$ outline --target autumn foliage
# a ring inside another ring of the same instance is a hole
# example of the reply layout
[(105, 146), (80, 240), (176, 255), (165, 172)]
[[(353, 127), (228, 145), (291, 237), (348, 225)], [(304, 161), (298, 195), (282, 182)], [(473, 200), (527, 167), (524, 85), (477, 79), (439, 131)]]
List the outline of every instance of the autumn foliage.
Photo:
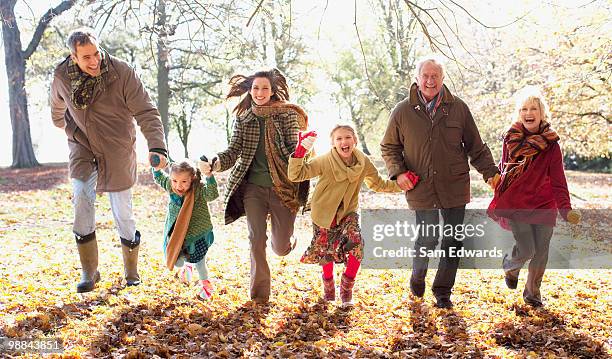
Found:
[[(459, 270), (453, 298), (456, 307), (450, 310), (435, 308), (429, 290), (423, 299), (413, 299), (408, 289), (409, 270), (360, 270), (355, 288), (355, 307), (351, 310), (340, 309), (338, 305), (321, 303), (320, 267), (299, 264), (299, 257), (310, 241), (312, 231), (308, 215), (299, 215), (296, 224), (298, 247), (284, 259), (269, 254), (273, 280), (271, 301), (267, 306), (249, 302), (249, 246), (245, 221), (241, 220), (230, 226), (222, 225), (221, 200), (211, 203), (216, 240), (208, 255), (210, 275), (215, 287), (214, 300), (207, 302), (196, 300), (196, 288), (183, 285), (164, 266), (161, 249), (163, 221), (167, 196), (155, 187), (146, 169), (142, 169), (139, 183), (134, 189), (134, 202), (138, 226), (143, 238), (139, 269), (144, 284), (124, 289), (120, 246), (106, 196), (99, 196), (97, 206), (101, 280), (94, 292), (82, 296), (75, 293), (80, 267), (71, 228), (72, 219), (71, 190), (65, 166), (47, 166), (31, 170), (0, 170), (0, 236), (2, 240), (2, 257), (0, 269), (0, 337), (57, 337), (63, 341), (65, 351), (55, 356), (103, 358), (272, 357), (312, 358), (317, 357), (489, 358), (612, 358), (612, 270), (548, 270), (541, 290), (548, 305), (537, 310), (523, 304), (520, 290), (512, 291), (504, 286), (502, 270)], [(576, 207), (609, 206), (611, 176), (568, 173), (570, 190), (585, 201), (576, 200)], [(402, 196), (364, 192), (361, 205), (370, 208), (405, 208)], [(488, 198), (475, 198), (475, 206), (487, 203)], [(433, 269), (427, 279), (428, 289), (435, 273)], [(484, 188), (473, 192), (489, 196)], [(525, 279), (523, 274), (519, 282), (520, 289)], [(19, 355), (0, 352), (0, 356)]]

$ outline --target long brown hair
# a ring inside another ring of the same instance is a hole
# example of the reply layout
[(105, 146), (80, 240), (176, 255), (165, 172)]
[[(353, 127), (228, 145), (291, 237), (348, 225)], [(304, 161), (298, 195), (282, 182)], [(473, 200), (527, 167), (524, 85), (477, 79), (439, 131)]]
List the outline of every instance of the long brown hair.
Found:
[(230, 90), (226, 98), (237, 97), (247, 94), (232, 111), (239, 115), (240, 115), (251, 107), (252, 99), (250, 92), (253, 82), (255, 78), (267, 78), (270, 82), (273, 95), (271, 96), (270, 101), (289, 101), (289, 92), (285, 76), (278, 69), (274, 68), (269, 70), (259, 71), (250, 76), (236, 75), (231, 78), (229, 82), (230, 86)]

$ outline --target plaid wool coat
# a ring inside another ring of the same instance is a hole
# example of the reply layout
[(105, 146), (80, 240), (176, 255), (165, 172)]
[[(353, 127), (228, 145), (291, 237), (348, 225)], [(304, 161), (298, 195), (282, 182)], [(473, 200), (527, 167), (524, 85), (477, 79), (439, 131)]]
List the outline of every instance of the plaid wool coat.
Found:
[[(225, 211), (225, 224), (230, 224), (245, 214), (243, 201), (242, 184), (245, 179), (254, 157), (260, 137), (259, 121), (250, 109), (236, 118), (234, 125), (233, 132), (228, 149), (216, 155), (220, 164), (220, 172), (232, 168), (226, 187), (224, 203)], [(287, 111), (267, 117), (265, 122), (267, 126), (274, 126), (275, 139), (274, 137), (275, 150), (287, 164), (291, 154), (295, 151), (299, 129), (297, 114), (294, 110), (288, 109)]]

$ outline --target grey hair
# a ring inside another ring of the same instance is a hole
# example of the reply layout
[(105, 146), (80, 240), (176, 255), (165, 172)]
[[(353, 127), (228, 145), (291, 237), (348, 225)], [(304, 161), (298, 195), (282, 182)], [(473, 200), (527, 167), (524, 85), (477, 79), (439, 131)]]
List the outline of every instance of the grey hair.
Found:
[(97, 36), (95, 32), (92, 28), (86, 27), (82, 27), (72, 31), (66, 40), (66, 44), (69, 48), (72, 53), (76, 55), (76, 47), (87, 44), (97, 44)]
[(431, 63), (435, 65), (439, 68), (440, 68), (442, 77), (444, 77), (445, 71), (445, 67), (444, 63), (440, 57), (432, 54), (421, 58), (417, 63), (416, 68), (416, 77), (418, 78), (420, 75), (422, 67), (427, 63)]

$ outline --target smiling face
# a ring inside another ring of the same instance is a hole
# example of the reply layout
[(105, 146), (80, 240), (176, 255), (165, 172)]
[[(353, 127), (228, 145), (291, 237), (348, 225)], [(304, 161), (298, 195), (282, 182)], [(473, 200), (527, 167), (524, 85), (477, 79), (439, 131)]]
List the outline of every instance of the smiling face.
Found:
[(190, 172), (184, 171), (172, 171), (170, 175), (171, 185), (173, 192), (180, 196), (184, 196), (186, 192), (190, 189), (193, 179), (193, 177)]
[(100, 67), (102, 59), (100, 51), (96, 43), (84, 43), (75, 47), (75, 52), (70, 55), (72, 59), (79, 67), (82, 71), (93, 77), (99, 76), (101, 71)]
[(425, 62), (422, 66), (419, 74), (417, 77), (417, 81), (418, 87), (421, 92), (427, 101), (431, 101), (442, 89), (444, 76), (442, 70), (439, 66), (432, 62)]
[(542, 113), (540, 105), (537, 101), (533, 100), (527, 100), (522, 105), (519, 110), (519, 119), (525, 128), (530, 132), (538, 132), (542, 118)]
[(332, 144), (338, 153), (345, 162), (351, 160), (353, 151), (356, 148), (357, 140), (354, 135), (352, 131), (342, 128), (338, 128), (331, 134), (332, 140)]
[(267, 104), (270, 100), (271, 96), (273, 95), (272, 88), (271, 84), (269, 79), (265, 77), (256, 77), (253, 81), (251, 88), (249, 92), (254, 102), (259, 106)]

